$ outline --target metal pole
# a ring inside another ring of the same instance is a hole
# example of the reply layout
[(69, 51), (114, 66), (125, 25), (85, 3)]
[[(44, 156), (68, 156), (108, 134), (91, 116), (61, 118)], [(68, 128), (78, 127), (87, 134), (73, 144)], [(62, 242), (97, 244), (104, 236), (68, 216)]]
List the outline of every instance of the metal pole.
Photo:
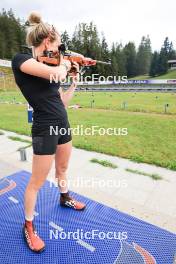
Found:
[(21, 161), (26, 161), (27, 160), (26, 149), (24, 148), (20, 148), (20, 155)]

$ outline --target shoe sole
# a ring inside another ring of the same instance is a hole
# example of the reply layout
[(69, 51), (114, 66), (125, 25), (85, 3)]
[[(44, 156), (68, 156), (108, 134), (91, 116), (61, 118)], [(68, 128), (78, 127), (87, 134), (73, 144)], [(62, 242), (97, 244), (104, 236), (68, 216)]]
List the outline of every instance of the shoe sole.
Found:
[(69, 207), (69, 206), (62, 204), (59, 205), (66, 208), (70, 208), (77, 211), (81, 211), (85, 210), (86, 206), (81, 209), (77, 209), (72, 207)]
[(25, 227), (23, 227), (23, 233), (24, 239), (27, 245), (30, 250), (36, 253), (40, 253), (44, 251), (45, 250), (45, 246), (39, 250), (38, 251), (36, 250), (31, 249), (27, 241), (25, 233)]

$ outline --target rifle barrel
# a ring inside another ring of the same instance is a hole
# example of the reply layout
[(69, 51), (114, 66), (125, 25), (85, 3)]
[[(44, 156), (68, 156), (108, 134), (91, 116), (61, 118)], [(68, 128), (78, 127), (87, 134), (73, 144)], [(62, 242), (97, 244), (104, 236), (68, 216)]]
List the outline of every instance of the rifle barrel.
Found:
[(102, 64), (111, 65), (111, 62), (107, 62), (96, 60), (96, 62)]

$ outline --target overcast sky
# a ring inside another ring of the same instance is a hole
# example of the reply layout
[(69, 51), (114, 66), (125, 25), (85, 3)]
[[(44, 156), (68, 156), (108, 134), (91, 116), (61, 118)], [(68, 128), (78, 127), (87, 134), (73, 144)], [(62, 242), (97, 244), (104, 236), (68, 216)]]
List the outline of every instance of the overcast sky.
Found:
[(32, 1), (26, 0), (0, 0), (0, 9), (4, 8), (7, 10), (12, 8), (16, 16), (26, 20), (29, 13), (34, 10), (38, 11), (42, 14), (43, 20), (53, 24), (57, 26), (58, 30), (62, 31), (66, 29), (71, 34), (74, 30), (76, 25), (80, 22), (88, 22), (92, 21), (97, 25), (99, 33), (103, 31), (109, 45), (113, 42), (120, 42), (125, 45), (129, 41), (133, 41), (138, 45), (140, 42), (142, 35), (150, 35), (153, 50), (159, 50), (166, 36), (173, 41), (174, 46), (176, 49), (176, 14), (175, 16), (176, 8), (176, 0), (111, 0), (89, 0), (85, 1), (81, 0), (73, 0), (75, 1), (67, 0), (51, 0), (47, 1), (43, 0), (36, 0)]

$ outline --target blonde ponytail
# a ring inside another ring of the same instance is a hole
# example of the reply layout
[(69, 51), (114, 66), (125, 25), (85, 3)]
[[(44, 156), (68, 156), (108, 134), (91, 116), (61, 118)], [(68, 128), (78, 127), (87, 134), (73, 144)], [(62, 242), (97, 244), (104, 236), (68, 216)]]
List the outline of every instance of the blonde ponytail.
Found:
[(55, 28), (47, 23), (45, 23), (43, 22), (40, 14), (34, 11), (29, 15), (27, 23), (28, 28), (27, 26), (26, 42), (28, 46), (31, 46), (38, 47), (42, 42), (45, 38), (49, 37), (50, 41), (53, 42), (56, 40), (59, 34), (55, 29)]

